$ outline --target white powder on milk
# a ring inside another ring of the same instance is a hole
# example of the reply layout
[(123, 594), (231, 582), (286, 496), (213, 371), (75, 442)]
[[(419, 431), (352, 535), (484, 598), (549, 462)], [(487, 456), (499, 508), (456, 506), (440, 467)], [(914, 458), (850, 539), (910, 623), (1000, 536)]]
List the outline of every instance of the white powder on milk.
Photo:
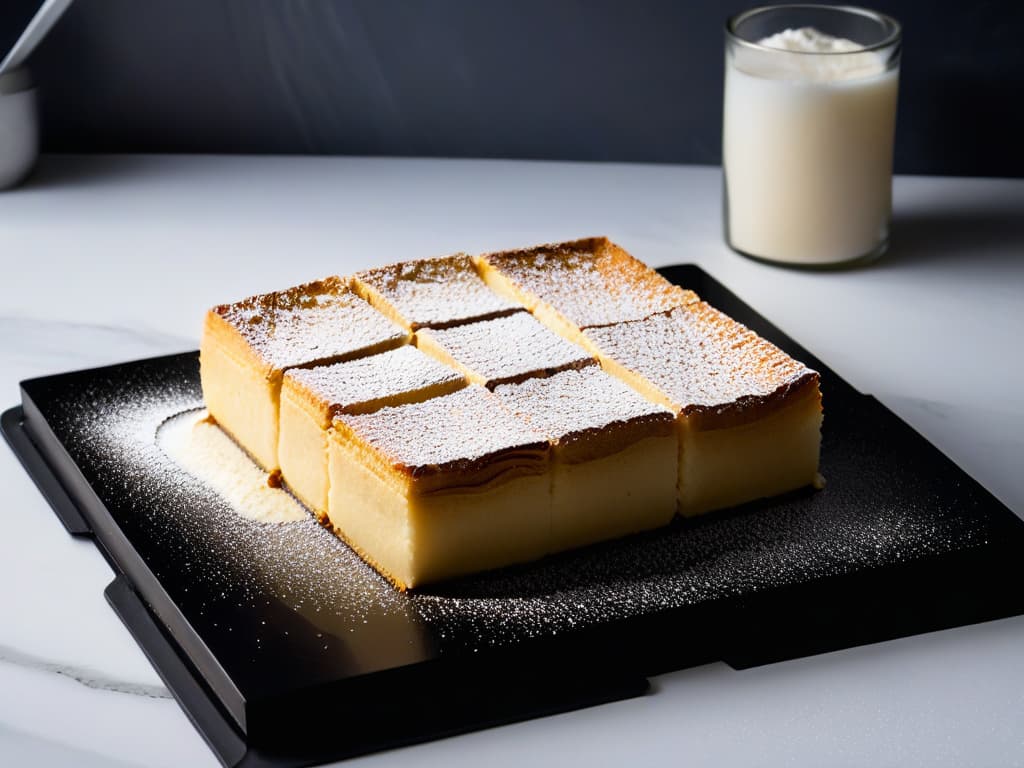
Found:
[[(757, 44), (773, 51), (765, 51), (752, 48), (737, 49), (735, 65), (741, 70), (755, 76), (783, 79), (798, 79), (809, 82), (828, 82), (848, 80), (879, 75), (885, 71), (885, 61), (877, 52), (863, 50), (863, 46), (853, 41), (828, 35), (809, 26), (798, 29), (787, 29), (759, 40)], [(775, 51), (783, 51), (795, 54), (791, 56), (779, 55)]]

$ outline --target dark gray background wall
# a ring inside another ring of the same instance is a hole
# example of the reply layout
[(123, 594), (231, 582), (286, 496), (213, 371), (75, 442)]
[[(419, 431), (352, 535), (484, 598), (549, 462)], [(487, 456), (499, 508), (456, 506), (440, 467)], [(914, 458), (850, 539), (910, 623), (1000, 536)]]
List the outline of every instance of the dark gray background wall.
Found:
[[(57, 151), (324, 153), (546, 158), (701, 163), (719, 163), (724, 19), (751, 2), (638, 0), (78, 0), (30, 62), (41, 91), (44, 150)], [(996, 2), (881, 0), (874, 6), (899, 18), (906, 28), (896, 158), (898, 172), (979, 175), (1024, 176), (1024, 43), (1024, 2)], [(0, 14), (0, 43), (10, 43), (38, 2), (4, 0)]]

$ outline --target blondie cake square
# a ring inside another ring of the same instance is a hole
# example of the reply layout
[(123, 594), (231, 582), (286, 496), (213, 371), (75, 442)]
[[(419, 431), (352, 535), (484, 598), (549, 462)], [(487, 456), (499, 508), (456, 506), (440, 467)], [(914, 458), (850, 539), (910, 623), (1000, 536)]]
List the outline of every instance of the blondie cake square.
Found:
[(284, 290), (251, 297), (234, 303), (217, 306), (207, 312), (200, 350), (200, 372), (204, 398), (211, 416), (267, 471), (277, 471), (278, 413), (282, 376), (287, 369), (355, 358), (405, 344), (410, 338), (409, 332), (387, 319), (349, 289), (346, 279), (331, 277)]
[(585, 330), (605, 370), (617, 376), (639, 392), (677, 413), (680, 439), (679, 504), (682, 514), (692, 515), (790, 491), (817, 481), (822, 413), (818, 374), (731, 318), (702, 301), (642, 320)]
[(278, 458), (283, 478), (292, 492), (321, 518), (326, 514), (328, 486), (327, 455), (327, 433), (336, 415), (370, 413), (383, 407), (419, 402), (455, 391), (468, 383), (463, 375), (411, 346), (407, 345), (386, 352), (345, 362), (289, 370), (284, 375), (281, 392)]
[(497, 387), (495, 392), (511, 411), (547, 437), (552, 444), (553, 475), (552, 496), (552, 551), (564, 550), (668, 524), (676, 513), (678, 458), (678, 441), (673, 412), (644, 398), (622, 382), (594, 367)]
[(536, 559), (550, 551), (550, 447), (546, 438), (506, 409), (496, 395), (476, 385), (425, 402), (384, 408), (373, 413), (337, 416), (329, 438), (329, 520), (335, 532), (400, 589), (410, 588), (459, 575)]

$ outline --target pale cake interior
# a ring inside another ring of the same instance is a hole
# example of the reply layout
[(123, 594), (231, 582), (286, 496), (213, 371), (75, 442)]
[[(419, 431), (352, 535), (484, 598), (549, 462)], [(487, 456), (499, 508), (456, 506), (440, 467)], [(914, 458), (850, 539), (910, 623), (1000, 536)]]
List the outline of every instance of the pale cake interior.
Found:
[(291, 370), (284, 375), (281, 393), (278, 457), (283, 479), (293, 493), (321, 519), (326, 516), (328, 500), (327, 431), (336, 414), (371, 413), (384, 407), (420, 402), (452, 392), (466, 385), (466, 377), (410, 346), (404, 346), (378, 354), (336, 364)]
[(401, 589), (455, 576), (539, 558), (549, 552), (551, 481), (548, 442), (538, 433), (505, 409), (493, 394), (477, 385), (422, 403), (382, 409), (372, 414), (337, 417), (329, 441), (330, 484), (328, 514), (333, 529)]
[(679, 509), (684, 516), (697, 514), (788, 491), (813, 483), (817, 476), (820, 440), (821, 406), (818, 375), (742, 325), (702, 301), (642, 320), (586, 330), (603, 368), (623, 380), (646, 397), (677, 412), (680, 436)]
[(219, 426), (232, 436), (254, 459), (263, 469), (272, 470), (277, 467), (277, 434), (280, 382), (280, 372), (263, 370), (255, 355), (226, 340), (224, 336), (233, 332), (229, 330), (218, 333), (209, 327), (215, 323), (221, 325), (218, 318), (208, 323), (201, 345), (200, 360), (201, 383), (206, 407)]
[(808, 388), (795, 400), (757, 420), (719, 429), (692, 429), (685, 418), (680, 420), (680, 477), (684, 479), (680, 486), (679, 507), (682, 515), (691, 516), (794, 490), (817, 482), (822, 416), (820, 396), (816, 388)]
[(644, 438), (613, 454), (582, 462), (565, 462), (556, 446), (554, 453), (551, 524), (552, 528), (552, 551), (563, 551), (667, 525), (676, 514), (678, 455), (678, 439), (673, 436)]
[(329, 507), (333, 530), (401, 590), (412, 588), (457, 576), (540, 558), (548, 553), (550, 478), (548, 474), (517, 477), (479, 491), (454, 491), (423, 496), (384, 478), (361, 461), (360, 451), (331, 439), (329, 448), (331, 481)]
[(622, 383), (595, 367), (558, 373), (552, 377), (497, 387), (494, 391), (511, 411), (545, 435), (553, 445), (552, 521), (552, 552), (573, 548), (667, 524), (676, 512), (678, 457), (678, 439), (672, 412), (648, 401)]
[(348, 281), (334, 276), (278, 292), (251, 297), (229, 305), (218, 306), (208, 311), (200, 351), (200, 374), (206, 404), (211, 416), (268, 472), (279, 470), (277, 453), (281, 379), (287, 369), (369, 355), (409, 342), (409, 332), (390, 321), (349, 290)]
[(278, 457), (282, 478), (290, 491), (322, 521), (326, 518), (328, 491), (327, 448), (327, 428), (309, 405), (307, 399), (297, 395), (287, 378), (281, 390), (278, 449)]

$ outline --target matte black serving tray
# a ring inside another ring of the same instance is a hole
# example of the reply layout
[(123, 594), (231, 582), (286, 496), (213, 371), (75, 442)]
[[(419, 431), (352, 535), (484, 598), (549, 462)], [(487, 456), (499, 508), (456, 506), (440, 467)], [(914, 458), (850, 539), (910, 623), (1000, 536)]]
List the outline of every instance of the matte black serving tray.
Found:
[(716, 660), (742, 667), (1024, 612), (1019, 563), (1024, 547), (1024, 523), (873, 397), (860, 394), (694, 265), (663, 269), (666, 277), (689, 288), (821, 372), (826, 411), (821, 463), (828, 485), (674, 525), (666, 529), (403, 595), (393, 589), (314, 521), (271, 527), (241, 520), (213, 492), (177, 468), (155, 443), (156, 430), (167, 417), (202, 405), (195, 352), (22, 382), (22, 405), (3, 414), (3, 434), (71, 534), (92, 537), (118, 574), (105, 594), (224, 765), (298, 765), (334, 759), (645, 692), (651, 674)]

